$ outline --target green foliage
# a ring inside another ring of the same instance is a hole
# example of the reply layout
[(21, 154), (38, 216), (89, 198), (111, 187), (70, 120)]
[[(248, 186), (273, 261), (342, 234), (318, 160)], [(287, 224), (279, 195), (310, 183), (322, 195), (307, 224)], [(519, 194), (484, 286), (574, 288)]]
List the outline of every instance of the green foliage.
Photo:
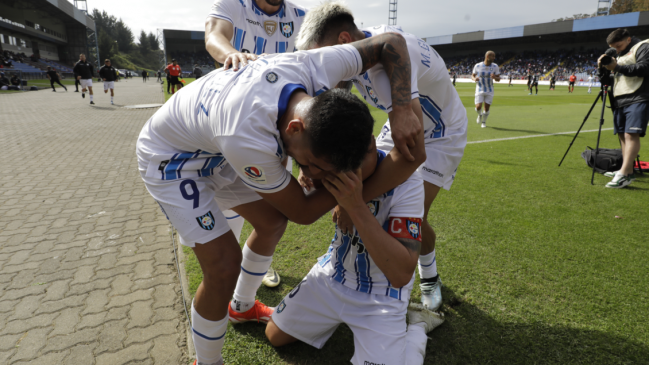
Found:
[[(95, 22), (97, 31), (104, 33), (111, 43), (117, 42), (117, 46), (118, 50), (113, 50), (112, 44), (109, 48), (108, 54), (114, 54), (118, 52), (129, 52), (133, 47), (134, 38), (131, 29), (121, 20), (112, 15), (110, 15), (105, 11), (100, 12), (99, 10), (93, 9), (91, 16)], [(101, 46), (102, 42), (100, 40), (100, 51), (102, 55), (106, 52)], [(104, 45), (107, 45), (108, 40), (104, 40)]]
[(151, 32), (149, 32), (149, 34), (147, 36), (149, 44), (151, 50), (160, 50), (160, 49), (157, 36)]
[(146, 55), (151, 51), (150, 42), (148, 37), (146, 33), (142, 30), (138, 39), (139, 43), (138, 47), (140, 52), (142, 55)]
[[(458, 83), (457, 88), (469, 118), (467, 146), (452, 189), (439, 193), (427, 218), (436, 230), (439, 273), (444, 283), (442, 311), (446, 314), (446, 323), (431, 333), (424, 364), (646, 364), (649, 357), (649, 297), (646, 291), (649, 249), (643, 228), (647, 220), (645, 201), (649, 201), (649, 176), (639, 177), (629, 188), (617, 190), (602, 187), (609, 179), (597, 174), (594, 186), (590, 185), (590, 170), (579, 154), (589, 145), (594, 147), (597, 134), (582, 131), (562, 167), (557, 165), (595, 97), (580, 86), (570, 95), (564, 85), (551, 92), (541, 85), (538, 96), (528, 96), (525, 85), (496, 84), (494, 103), (485, 130), (477, 124), (473, 103), (475, 85)], [(351, 331), (341, 325), (321, 351), (299, 342), (276, 350), (265, 339), (263, 324), (250, 323), (229, 327), (223, 354), (227, 364), (346, 364), (353, 355), (354, 347)], [(334, 232), (330, 217), (326, 215), (313, 225), (301, 226), (290, 223), (276, 250), (273, 265), (283, 279), (277, 288), (260, 287), (257, 298), (274, 307), (304, 276), (326, 250)], [(191, 250), (185, 249), (192, 296), (203, 277)], [(572, 132), (561, 135), (471, 144), (480, 141), (561, 132)], [(616, 148), (619, 143), (610, 130), (602, 131), (602, 147)], [(599, 115), (597, 107), (585, 125), (583, 130), (597, 130)], [(376, 134), (386, 120), (386, 113), (376, 112)], [(612, 127), (611, 112), (606, 110), (604, 129)], [(240, 238), (243, 243), (252, 230), (247, 222)], [(419, 302), (418, 277), (411, 299)]]

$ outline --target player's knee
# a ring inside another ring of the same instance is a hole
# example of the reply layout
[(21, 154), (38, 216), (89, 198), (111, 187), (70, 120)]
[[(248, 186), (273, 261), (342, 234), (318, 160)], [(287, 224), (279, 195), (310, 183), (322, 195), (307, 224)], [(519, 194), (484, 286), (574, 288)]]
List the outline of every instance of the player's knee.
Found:
[(275, 212), (277, 213), (266, 216), (264, 220), (254, 225), (254, 227), (257, 232), (265, 237), (274, 237), (278, 239), (282, 236), (287, 226), (288, 220), (281, 212)]
[(278, 347), (283, 346), (293, 341), (290, 340), (290, 336), (279, 329), (275, 323), (271, 320), (268, 324), (265, 330), (265, 334), (269, 341), (274, 347)]

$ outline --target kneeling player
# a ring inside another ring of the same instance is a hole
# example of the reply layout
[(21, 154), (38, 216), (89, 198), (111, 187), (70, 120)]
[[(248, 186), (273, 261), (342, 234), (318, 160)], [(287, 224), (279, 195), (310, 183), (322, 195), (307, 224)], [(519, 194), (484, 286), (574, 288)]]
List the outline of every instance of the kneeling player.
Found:
[[(333, 241), (326, 254), (322, 256), (303, 280), (278, 305), (266, 329), (266, 334), (273, 346), (281, 346), (299, 340), (321, 349), (340, 323), (346, 323), (354, 334), (355, 352), (351, 362), (360, 365), (371, 363), (402, 365), (423, 364), (427, 339), (426, 334), (443, 322), (443, 317), (414, 304), (408, 314), (410, 325), (406, 325), (406, 316), (421, 244), (421, 224), (424, 211), (422, 198), (423, 182), (418, 173), (413, 174), (405, 183), (365, 204), (362, 194), (361, 170), (355, 173), (350, 172), (331, 175), (322, 180), (323, 185), (335, 196), (338, 204), (346, 210), (355, 226), (347, 235), (337, 226)], [(385, 152), (373, 149), (364, 162), (364, 172), (371, 174), (385, 156)]]

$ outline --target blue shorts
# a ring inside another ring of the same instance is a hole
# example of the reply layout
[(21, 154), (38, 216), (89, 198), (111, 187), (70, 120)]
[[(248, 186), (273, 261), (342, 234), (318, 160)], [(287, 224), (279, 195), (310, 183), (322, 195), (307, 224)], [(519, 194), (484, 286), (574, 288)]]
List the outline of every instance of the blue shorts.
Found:
[(649, 103), (644, 102), (629, 105), (615, 110), (614, 113), (614, 134), (623, 133), (635, 133), (640, 135), (640, 137), (645, 137), (647, 126), (649, 119)]

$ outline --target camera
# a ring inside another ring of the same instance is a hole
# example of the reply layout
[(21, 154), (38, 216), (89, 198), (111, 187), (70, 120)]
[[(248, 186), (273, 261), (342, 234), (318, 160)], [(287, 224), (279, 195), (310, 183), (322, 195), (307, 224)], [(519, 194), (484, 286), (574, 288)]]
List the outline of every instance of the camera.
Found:
[(605, 56), (601, 59), (601, 64), (605, 66), (606, 66), (612, 63), (613, 61), (613, 57), (617, 56), (617, 52), (616, 49), (611, 47), (605, 52)]

